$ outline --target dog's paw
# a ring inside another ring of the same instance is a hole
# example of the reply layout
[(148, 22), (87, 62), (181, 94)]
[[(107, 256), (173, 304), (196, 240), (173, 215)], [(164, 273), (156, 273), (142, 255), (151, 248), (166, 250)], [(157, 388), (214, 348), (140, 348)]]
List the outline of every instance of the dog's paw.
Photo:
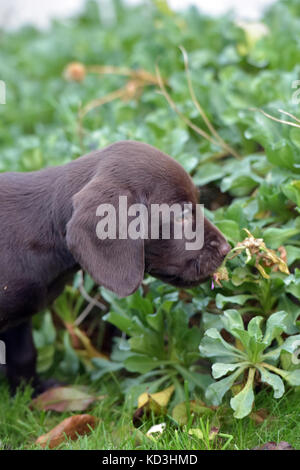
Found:
[(34, 398), (48, 390), (53, 388), (63, 386), (67, 384), (58, 381), (54, 379), (41, 380), (38, 376), (30, 379), (21, 379), (13, 377), (8, 377), (8, 380), (11, 396), (14, 397), (19, 389), (23, 390), (27, 385), (31, 386), (33, 390), (32, 394), (32, 398)]

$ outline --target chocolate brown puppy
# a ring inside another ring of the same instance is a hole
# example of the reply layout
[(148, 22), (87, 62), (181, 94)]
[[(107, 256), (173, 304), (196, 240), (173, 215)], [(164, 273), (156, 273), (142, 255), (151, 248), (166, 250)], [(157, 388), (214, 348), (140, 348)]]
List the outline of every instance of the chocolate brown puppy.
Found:
[(1, 228), (0, 247), (0, 339), (6, 343), (6, 370), (12, 389), (16, 388), (22, 379), (32, 380), (37, 392), (43, 389), (35, 373), (36, 355), (31, 335), (30, 317), (48, 306), (61, 294), (65, 285), (79, 269), (85, 270), (97, 283), (124, 297), (134, 292), (139, 287), (146, 272), (175, 286), (187, 287), (196, 285), (207, 279), (221, 263), (230, 248), (222, 234), (208, 220), (204, 219), (204, 246), (199, 250), (186, 250), (186, 239), (162, 238), (160, 228), (158, 238), (122, 238), (117, 230), (116, 238), (100, 239), (97, 233), (98, 218), (96, 209), (103, 204), (109, 204), (115, 208), (116, 216), (120, 218), (119, 196), (127, 197), (128, 205), (143, 204), (147, 209), (158, 204), (180, 204), (184, 213), (184, 203), (191, 206), (191, 219), (193, 224), (198, 195), (191, 178), (174, 159), (155, 148), (143, 143), (131, 141), (122, 141), (78, 159), (66, 165), (29, 173), (0, 173), (0, 224)]

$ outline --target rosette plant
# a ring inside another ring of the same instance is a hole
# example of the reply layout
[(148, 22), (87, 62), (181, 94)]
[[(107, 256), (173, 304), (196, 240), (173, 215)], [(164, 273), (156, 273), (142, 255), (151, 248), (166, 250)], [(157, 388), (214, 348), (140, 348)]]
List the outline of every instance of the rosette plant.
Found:
[[(300, 346), (300, 334), (290, 336), (283, 340), (282, 335), (288, 328), (290, 323), (289, 314), (283, 311), (279, 311), (271, 315), (263, 326), (264, 318), (260, 316), (256, 316), (251, 319), (246, 330), (241, 314), (236, 310), (226, 310), (221, 318), (225, 330), (232, 335), (234, 340), (232, 344), (225, 340), (218, 329), (212, 327), (206, 331), (200, 346), (201, 355), (213, 360), (212, 372), (213, 378), (217, 380), (206, 389), (206, 397), (209, 402), (216, 406), (220, 404), (226, 392), (231, 390), (236, 392), (229, 402), (236, 418), (243, 418), (251, 412), (254, 401), (254, 386), (260, 382), (267, 384), (273, 388), (275, 398), (280, 398), (285, 390), (283, 379), (291, 386), (300, 386), (300, 368), (296, 353)], [(284, 352), (289, 354), (289, 361), (282, 361), (288, 364), (288, 370), (281, 368), (280, 358)]]

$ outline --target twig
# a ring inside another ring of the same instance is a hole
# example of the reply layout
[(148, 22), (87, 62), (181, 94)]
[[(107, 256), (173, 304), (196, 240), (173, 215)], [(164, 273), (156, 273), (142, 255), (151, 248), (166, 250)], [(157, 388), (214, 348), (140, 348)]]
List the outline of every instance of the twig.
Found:
[(119, 75), (124, 76), (128, 76), (133, 79), (137, 79), (150, 84), (157, 84), (157, 80), (155, 76), (143, 69), (138, 69), (136, 70), (125, 67), (110, 66), (104, 65), (106, 66), (93, 65), (95, 66), (86, 66), (86, 70), (88, 73), (107, 74)]
[(171, 107), (182, 120), (191, 128), (197, 133), (207, 140), (214, 144), (215, 145), (220, 147), (220, 144), (216, 141), (206, 132), (202, 129), (197, 126), (191, 121), (182, 114), (179, 110), (167, 91), (163, 82), (158, 65), (156, 65), (156, 71), (158, 82), (161, 92)]
[(257, 108), (248, 108), (252, 111), (257, 111), (259, 112), (268, 118), (274, 121), (284, 124), (286, 124), (293, 127), (300, 128), (300, 124), (297, 124), (293, 122), (280, 119), (273, 116), (267, 113), (261, 109)]
[(85, 319), (89, 314), (94, 307), (95, 306), (94, 302), (92, 302), (87, 305), (87, 306), (74, 322), (74, 325), (78, 327)]
[(293, 119), (300, 123), (300, 119), (299, 119), (295, 116), (292, 114), (281, 109), (278, 109), (278, 111), (286, 115), (287, 115)]
[(102, 303), (97, 300), (96, 297), (92, 298), (87, 292), (84, 287), (84, 282), (83, 273), (81, 270), (79, 273), (80, 279), (79, 290), (82, 296), (89, 304), (86, 308), (79, 316), (74, 323), (78, 327), (87, 316), (89, 314), (93, 307), (97, 306), (100, 309), (106, 311), (107, 307)]
[(104, 96), (104, 97), (93, 100), (86, 105), (82, 108), (79, 109), (78, 114), (77, 132), (79, 136), (80, 144), (81, 148), (84, 149), (83, 142), (84, 129), (83, 124), (83, 119), (88, 112), (95, 108), (103, 105), (125, 95), (125, 89), (121, 88)]
[(123, 87), (112, 92), (100, 98), (92, 100), (83, 107), (79, 109), (78, 116), (78, 133), (81, 147), (83, 148), (83, 134), (84, 136), (83, 121), (84, 117), (92, 110), (105, 104), (113, 101), (117, 99), (129, 100), (135, 97), (138, 98), (145, 86), (154, 85), (158, 85), (156, 76), (155, 76), (143, 69), (134, 70), (126, 67), (106, 66), (95, 65), (86, 67), (82, 64), (80, 64), (85, 74), (87, 73), (108, 74), (120, 75), (130, 77), (130, 79)]
[(186, 51), (183, 46), (179, 46), (180, 49), (183, 55), (188, 86), (191, 97), (194, 104), (199, 113), (207, 126), (211, 133), (217, 140), (222, 148), (232, 155), (237, 159), (241, 159), (241, 156), (223, 140), (216, 130), (213, 125), (208, 118), (206, 114), (196, 97), (192, 83), (191, 78), (188, 61), (188, 56)]
[(126, 91), (127, 90), (123, 87), (102, 97), (91, 101), (79, 111), (80, 118), (83, 119), (84, 116), (90, 111), (95, 108), (112, 101), (118, 98), (124, 97)]

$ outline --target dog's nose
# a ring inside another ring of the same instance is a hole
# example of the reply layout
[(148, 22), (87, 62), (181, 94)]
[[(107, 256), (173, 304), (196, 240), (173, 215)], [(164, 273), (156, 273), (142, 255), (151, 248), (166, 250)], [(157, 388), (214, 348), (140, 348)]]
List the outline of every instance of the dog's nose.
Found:
[(226, 256), (231, 249), (231, 247), (227, 241), (225, 240), (220, 244), (218, 249), (221, 256), (224, 257)]

